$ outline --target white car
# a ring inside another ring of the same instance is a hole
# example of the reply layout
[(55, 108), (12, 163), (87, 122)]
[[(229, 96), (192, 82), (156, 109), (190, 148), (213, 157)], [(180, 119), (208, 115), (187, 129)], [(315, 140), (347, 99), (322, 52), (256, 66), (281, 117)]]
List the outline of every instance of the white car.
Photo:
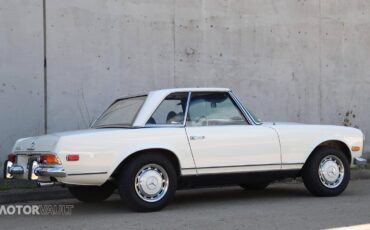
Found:
[(90, 129), (21, 139), (16, 142), (12, 152), (5, 163), (4, 176), (8, 179), (14, 178), (37, 181), (41, 185), (59, 184), (67, 186), (72, 194), (81, 201), (90, 202), (102, 201), (108, 198), (116, 188), (129, 206), (138, 211), (155, 211), (165, 207), (174, 196), (176, 189), (201, 186), (224, 185), (233, 185), (237, 184), (246, 189), (264, 189), (273, 181), (286, 178), (302, 177), (305, 185), (312, 194), (318, 196), (334, 196), (343, 192), (348, 185), (351, 165), (364, 165), (367, 161), (362, 157), (364, 134), (358, 129), (346, 127), (281, 123), (263, 123), (245, 107), (229, 89), (219, 88), (183, 88), (153, 91), (147, 95), (118, 99), (97, 119)]

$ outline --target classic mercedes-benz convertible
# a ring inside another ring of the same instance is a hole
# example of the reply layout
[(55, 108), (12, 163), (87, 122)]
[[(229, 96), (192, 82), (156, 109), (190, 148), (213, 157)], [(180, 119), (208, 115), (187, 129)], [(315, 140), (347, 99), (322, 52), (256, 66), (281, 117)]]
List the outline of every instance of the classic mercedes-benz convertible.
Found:
[(16, 143), (4, 166), (4, 177), (37, 181), (41, 185), (59, 184), (67, 186), (72, 194), (82, 202), (96, 202), (106, 200), (117, 187), (119, 193), (130, 207), (138, 211), (155, 211), (165, 207), (174, 196), (177, 189), (203, 186), (226, 185), (238, 185), (246, 189), (264, 189), (272, 182), (280, 179), (302, 177), (305, 186), (314, 196), (335, 196), (343, 192), (348, 185), (351, 165), (364, 165), (367, 161), (362, 157), (364, 134), (358, 129), (346, 127), (281, 123), (262, 123), (229, 89), (217, 88), (183, 88), (153, 91), (146, 95), (118, 99), (96, 120), (90, 129), (19, 139)]

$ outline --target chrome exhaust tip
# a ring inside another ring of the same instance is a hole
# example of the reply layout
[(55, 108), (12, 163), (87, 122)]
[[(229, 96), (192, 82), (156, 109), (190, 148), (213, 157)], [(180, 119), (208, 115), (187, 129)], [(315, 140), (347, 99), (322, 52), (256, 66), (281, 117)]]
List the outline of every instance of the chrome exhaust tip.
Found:
[(55, 182), (37, 182), (37, 186), (40, 187), (51, 187), (55, 185)]

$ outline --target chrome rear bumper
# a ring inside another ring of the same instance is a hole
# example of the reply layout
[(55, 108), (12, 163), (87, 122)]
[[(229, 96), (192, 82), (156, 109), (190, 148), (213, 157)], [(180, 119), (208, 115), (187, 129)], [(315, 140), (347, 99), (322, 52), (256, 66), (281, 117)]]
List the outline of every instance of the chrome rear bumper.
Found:
[(359, 166), (365, 166), (367, 163), (367, 159), (363, 157), (354, 157), (354, 161), (353, 159), (354, 165)]
[[(39, 176), (42, 177), (65, 177), (66, 175), (64, 168), (60, 165), (40, 165), (36, 162), (34, 161), (29, 165), (28, 172), (28, 179), (31, 180), (37, 180)], [(23, 166), (17, 165), (10, 161), (6, 161), (4, 167), (4, 179), (11, 179), (15, 177), (13, 176), (21, 176), (25, 174), (25, 170)]]
[(38, 166), (40, 167), (35, 168), (34, 172), (37, 176), (54, 177), (65, 177), (66, 175), (66, 174), (63, 167), (62, 166), (48, 167), (44, 167)]
[(6, 161), (4, 165), (4, 170), (3, 175), (4, 179), (12, 179), (14, 175), (20, 175), (24, 174), (24, 170), (23, 167), (15, 165), (10, 161)]

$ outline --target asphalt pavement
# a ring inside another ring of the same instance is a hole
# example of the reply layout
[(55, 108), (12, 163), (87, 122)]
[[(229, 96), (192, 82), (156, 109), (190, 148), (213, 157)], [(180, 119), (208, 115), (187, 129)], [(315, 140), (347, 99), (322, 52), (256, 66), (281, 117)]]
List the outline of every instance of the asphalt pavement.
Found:
[(198, 230), (205, 229), (264, 229), (325, 229), (361, 225), (363, 229), (370, 229), (370, 212), (370, 180), (352, 180), (345, 192), (338, 197), (324, 198), (314, 197), (309, 194), (301, 183), (278, 183), (270, 185), (265, 191), (246, 191), (238, 187), (210, 188), (178, 191), (174, 201), (168, 207), (161, 211), (153, 213), (136, 213), (131, 211), (120, 199), (118, 195), (113, 195), (108, 201), (97, 204), (88, 204), (79, 202), (74, 199), (66, 199), (28, 202), (20, 204), (33, 205), (73, 205), (72, 214), (65, 216), (38, 216), (14, 215), (8, 216), (0, 215), (1, 229), (27, 229), (31, 230), (50, 229), (163, 229), (194, 229)]

